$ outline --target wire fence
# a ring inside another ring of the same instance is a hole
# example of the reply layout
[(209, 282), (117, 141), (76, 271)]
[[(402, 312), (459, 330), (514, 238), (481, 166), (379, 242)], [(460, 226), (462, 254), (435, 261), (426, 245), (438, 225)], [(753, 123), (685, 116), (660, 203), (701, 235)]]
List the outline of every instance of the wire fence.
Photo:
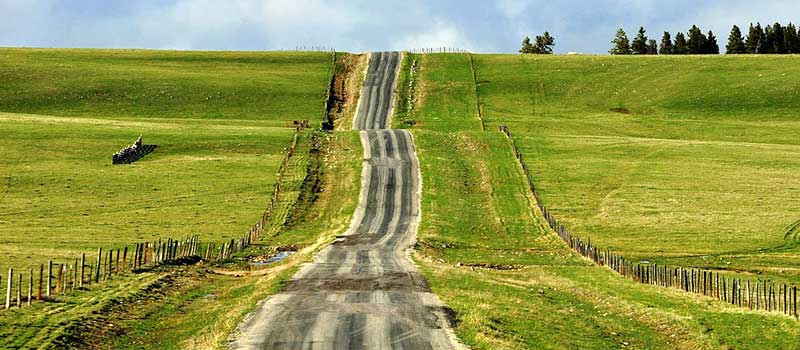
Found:
[(459, 53), (466, 54), (471, 52), (466, 49), (460, 48), (446, 47), (442, 47), (424, 48), (412, 48), (407, 50), (408, 52), (413, 53), (421, 54), (442, 53)]
[[(55, 262), (51, 260), (39, 266), (38, 275), (32, 267), (20, 273), (9, 267), (6, 281), (0, 275), (0, 287), (6, 282), (5, 309), (30, 305), (35, 301), (61, 301), (78, 290), (84, 290), (93, 285), (98, 285), (117, 276), (164, 264), (196, 263), (201, 260), (212, 263), (227, 260), (257, 241), (265, 234), (269, 221), (278, 207), (290, 161), (297, 149), (300, 133), (311, 126), (308, 120), (294, 121), (294, 131), (290, 145), (282, 158), (272, 196), (260, 217), (245, 234), (238, 238), (221, 243), (212, 242), (201, 244), (199, 236), (195, 235), (180, 240), (170, 238), (149, 242), (136, 243), (122, 248), (110, 249), (97, 248), (97, 260), (87, 261), (85, 253), (73, 261), (63, 262)], [(331, 52), (331, 64), (324, 105), (327, 106), (335, 67), (336, 52), (333, 48), (324, 46), (298, 46), (295, 50), (302, 51)], [(135, 144), (137, 149), (143, 146), (140, 137)]]
[(482, 105), (480, 102), (478, 91), (477, 92), (478, 87), (476, 71), (474, 64), (474, 60), (471, 53), (467, 53), (468, 60), (470, 65), (470, 67), (473, 83), (473, 92), (475, 96), (476, 103), (476, 107), (481, 128), (482, 131), (485, 131), (485, 122), (483, 113), (482, 109)]
[(68, 262), (55, 262), (51, 260), (46, 264), (40, 264), (39, 269), (30, 268), (26, 271), (16, 272), (14, 268), (9, 268), (6, 278), (5, 309), (30, 305), (35, 301), (62, 301), (77, 290), (85, 290), (90, 286), (99, 284), (120, 275), (135, 271), (146, 267), (168, 262), (174, 262), (195, 255), (200, 244), (198, 236), (194, 235), (180, 240), (170, 239), (139, 243), (115, 249), (98, 248), (95, 260), (90, 256), (88, 260), (86, 252)]
[(335, 48), (328, 46), (314, 46), (298, 45), (291, 51), (306, 52), (335, 52)]
[(137, 272), (160, 265), (169, 265), (200, 262), (201, 260), (212, 263), (230, 259), (235, 254), (250, 246), (252, 242), (259, 240), (265, 231), (266, 225), (276, 208), (280, 197), (289, 162), (296, 150), (300, 132), (310, 125), (307, 121), (295, 122), (295, 128), (291, 143), (282, 159), (278, 176), (270, 201), (257, 222), (241, 237), (221, 243), (212, 242), (201, 244), (200, 237), (195, 235), (180, 239), (169, 238), (137, 243), (114, 249), (97, 248), (96, 260), (93, 255), (84, 253), (70, 261), (49, 261), (45, 264), (40, 264), (38, 269), (32, 268), (21, 270), (9, 268), (7, 276), (0, 276), (0, 287), (4, 284), (6, 288), (4, 309), (19, 308), (29, 305), (36, 301), (64, 301), (69, 296), (80, 290), (86, 290), (92, 286), (98, 286), (105, 282), (118, 276)]
[(530, 190), (540, 211), (551, 229), (573, 250), (598, 265), (607, 267), (624, 277), (640, 283), (678, 289), (711, 297), (730, 304), (755, 310), (780, 313), (798, 318), (797, 299), (797, 286), (760, 279), (754, 281), (733, 277), (729, 277), (717, 271), (695, 268), (672, 267), (665, 265), (652, 264), (639, 262), (635, 263), (612, 251), (598, 247), (590, 239), (584, 240), (574, 235), (543, 205), (526, 163), (508, 127), (503, 125), (498, 128), (508, 139), (513, 149), (516, 158), (524, 173)]

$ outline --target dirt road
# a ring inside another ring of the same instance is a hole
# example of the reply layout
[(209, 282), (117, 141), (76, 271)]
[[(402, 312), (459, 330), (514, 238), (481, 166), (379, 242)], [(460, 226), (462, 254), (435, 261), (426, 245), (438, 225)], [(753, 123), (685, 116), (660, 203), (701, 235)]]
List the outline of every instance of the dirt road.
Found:
[(393, 102), (393, 89), (400, 57), (399, 53), (374, 53), (371, 57), (354, 126), (360, 129), (364, 153), (360, 202), (347, 233), (316, 256), (313, 262), (305, 265), (280, 293), (270, 298), (242, 323), (239, 333), (231, 348), (241, 349), (454, 349), (459, 347), (450, 330), (444, 306), (432, 292), (407, 254), (414, 241), (420, 218), (420, 198), (421, 188), (418, 163), (411, 133), (401, 130), (387, 130)]

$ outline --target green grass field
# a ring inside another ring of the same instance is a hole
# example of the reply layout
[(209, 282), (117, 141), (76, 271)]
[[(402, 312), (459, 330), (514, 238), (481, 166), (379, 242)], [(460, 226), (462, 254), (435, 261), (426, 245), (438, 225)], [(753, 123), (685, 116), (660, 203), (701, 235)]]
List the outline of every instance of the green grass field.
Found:
[(241, 119), (265, 122), (284, 127), (287, 121), (303, 119), (318, 121), (323, 118), (323, 106), (331, 59), (330, 53), (284, 52), (219, 52), (71, 49), (0, 49), (0, 111), (67, 116), (89, 116), (93, 118), (120, 118), (125, 117), (146, 118)]
[[(99, 246), (116, 247), (144, 240), (199, 234), (204, 241), (222, 241), (245, 233), (267, 205), (284, 151), (291, 139), (291, 120), (307, 119), (316, 124), (322, 119), (331, 55), (323, 53), (189, 52), (117, 50), (0, 49), (0, 158), (6, 160), (0, 165), (3, 199), (0, 203), (0, 267), (26, 268), (53, 259), (72, 258), (81, 252), (91, 252)], [(133, 165), (111, 166), (111, 154), (130, 144), (142, 133), (146, 144), (159, 144), (159, 148)]]
[[(3, 201), (0, 205), (0, 270), (13, 265), (18, 270), (50, 260), (71, 260), (82, 252), (92, 252), (99, 246), (110, 248), (151, 239), (199, 234), (204, 242), (220, 242), (242, 235), (260, 217), (272, 194), (279, 166), (292, 137), (292, 120), (308, 119), (316, 127), (324, 114), (323, 100), (329, 78), (330, 54), (309, 53), (185, 52), (107, 50), (51, 50), (1, 49), (0, 78), (0, 151)], [(259, 301), (275, 291), (297, 266), (347, 226), (358, 199), (361, 149), (357, 132), (326, 135), (304, 131), (287, 169), (278, 206), (260, 245), (297, 247), (301, 251), (259, 275), (245, 278), (208, 274), (205, 267), (191, 267), (124, 276), (67, 296), (64, 303), (44, 303), (0, 314), (3, 345), (22, 347), (48, 347), (79, 320), (89, 321), (94, 345), (114, 333), (113, 348), (220, 348), (239, 321)], [(146, 144), (159, 144), (159, 149), (131, 165), (111, 166), (110, 154), (131, 143), (142, 133)], [(136, 296), (141, 289), (163, 276), (179, 276), (152, 296)], [(303, 187), (308, 170), (317, 173), (321, 194)], [(121, 308), (112, 305), (135, 295), (136, 304)], [(300, 191), (318, 197), (296, 204)], [(312, 142), (324, 150), (312, 158)], [(264, 254), (257, 246), (251, 254)]]
[[(503, 120), (500, 113), (520, 102), (518, 82), (505, 85), (511, 95), (506, 103), (503, 93), (486, 93), (492, 84), (499, 84), (501, 77), (487, 76), (486, 69), (514, 70), (504, 66), (505, 62), (523, 62), (520, 56), (475, 56), (479, 85), (477, 97), (468, 93), (471, 80), (467, 57), (460, 55), (427, 55), (421, 58), (420, 77), (424, 99), (412, 119), (424, 121), (412, 129), (417, 141), (423, 176), (423, 220), (419, 235), (420, 249), (416, 257), (434, 290), (457, 314), (456, 334), (474, 349), (525, 349), (622, 348), (652, 349), (791, 348), (800, 340), (800, 332), (794, 319), (779, 315), (745, 311), (710, 299), (674, 290), (638, 284), (624, 279), (607, 269), (594, 266), (573, 254), (554, 234), (547, 231), (533, 205), (509, 144), (496, 128)], [(510, 126), (522, 140), (527, 161), (535, 172), (545, 165), (555, 168), (561, 163), (592, 163), (598, 152), (613, 160), (612, 154), (586, 148), (582, 153), (562, 153), (530, 143), (539, 129), (569, 132), (573, 125), (560, 119), (547, 124), (524, 118), (524, 113)], [(558, 202), (557, 191), (546, 188), (549, 183), (563, 186), (574, 178), (548, 169), (551, 180), (540, 184), (545, 202), (571, 223), (571, 213), (582, 210), (582, 206), (572, 203), (574, 209)], [(478, 97), (483, 104), (488, 123), (487, 132), (480, 132), (477, 113), (464, 108), (475, 104)], [(661, 240), (669, 240), (666, 233), (674, 224), (663, 218)], [(591, 231), (592, 240), (603, 246), (614, 243)], [(638, 246), (661, 248), (640, 235)], [(553, 57), (554, 62), (591, 58)], [(714, 241), (719, 238), (698, 235), (697, 240)], [(528, 76), (510, 72), (505, 76), (520, 79)], [(501, 60), (488, 69), (489, 59)], [(542, 163), (560, 157), (560, 163)], [(617, 155), (617, 161), (625, 161), (629, 157)], [(594, 117), (585, 123), (602, 123)], [(701, 188), (699, 181), (695, 180), (689, 184)]]
[[(474, 349), (563, 349), (586, 348), (685, 349), (793, 349), (800, 341), (798, 321), (782, 315), (748, 311), (694, 294), (635, 283), (575, 255), (542, 222), (508, 142), (496, 127), (508, 124), (528, 162), (544, 203), (577, 234), (633, 259), (681, 266), (720, 269), (740, 276), (800, 282), (800, 234), (785, 233), (800, 217), (800, 119), (800, 57), (643, 57), (474, 55), (476, 83), (466, 54), (406, 55), (419, 60), (414, 110), (403, 109), (396, 126), (412, 129), (423, 175), (422, 220), (415, 257), (435, 293), (456, 312), (456, 335)], [(126, 50), (0, 49), (0, 272), (11, 266), (20, 269), (55, 259), (71, 259), (80, 253), (151, 239), (199, 234), (202, 240), (219, 242), (243, 234), (262, 212), (272, 192), (280, 160), (292, 137), (291, 120), (307, 119), (319, 125), (332, 56), (322, 53), (190, 52)], [(287, 183), (263, 245), (299, 247), (301, 252), (256, 276), (239, 270), (241, 264), (225, 265), (235, 277), (187, 268), (167, 295), (114, 313), (115, 328), (107, 328), (98, 310), (150, 284), (162, 274), (146, 273), (116, 279), (70, 296), (65, 303), (42, 303), (0, 315), (0, 336), (12, 346), (47, 345), (74, 320), (87, 317), (98, 321), (98, 336), (113, 336), (115, 348), (223, 349), (228, 335), (255, 303), (277, 290), (298, 266), (347, 227), (358, 200), (361, 149), (357, 132), (305, 133), (286, 175)], [(159, 148), (133, 165), (111, 166), (110, 154), (134, 141), (139, 134)], [(409, 100), (403, 85), (411, 76), (401, 71), (398, 104)], [(303, 179), (313, 171), (320, 187), (310, 191)], [(481, 131), (477, 105), (482, 104), (487, 131)], [(317, 198), (295, 203), (300, 192)], [(352, 102), (342, 117), (346, 121), (353, 109)]]
[(309, 260), (316, 251), (334, 239), (347, 228), (357, 205), (360, 188), (361, 157), (360, 138), (358, 132), (337, 132), (323, 142), (323, 154), (328, 158), (320, 175), (322, 192), (314, 203), (299, 210), (293, 225), (276, 227), (271, 236), (267, 237), (254, 248), (256, 254), (260, 245), (278, 246), (293, 245), (303, 249), (260, 275), (241, 277), (220, 276), (208, 274), (199, 279), (191, 279), (187, 287), (148, 307), (128, 314), (121, 321), (125, 333), (114, 340), (113, 349), (221, 349), (227, 347), (227, 338), (246, 314), (254, 309), (257, 303), (276, 291), (294, 274), (298, 265)]
[(544, 201), (572, 230), (628, 257), (677, 265), (795, 276), (800, 272), (800, 244), (795, 236), (785, 236), (790, 224), (800, 219), (800, 184), (800, 105), (800, 56), (680, 57), (539, 57), (511, 55), (476, 55), (478, 94), (491, 129), (508, 123), (527, 159)]

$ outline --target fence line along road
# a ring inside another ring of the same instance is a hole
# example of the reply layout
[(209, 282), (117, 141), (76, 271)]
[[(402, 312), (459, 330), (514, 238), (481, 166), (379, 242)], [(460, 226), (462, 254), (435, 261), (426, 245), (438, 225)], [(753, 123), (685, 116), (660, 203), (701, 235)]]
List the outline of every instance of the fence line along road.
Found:
[[(9, 268), (5, 281), (6, 288), (4, 309), (18, 308), (30, 305), (35, 301), (63, 301), (77, 291), (86, 289), (91, 286), (97, 286), (114, 277), (161, 264), (169, 264), (202, 260), (213, 262), (229, 259), (258, 239), (263, 235), (268, 221), (275, 209), (281, 193), (282, 185), (290, 159), (295, 153), (300, 132), (309, 125), (307, 121), (297, 122), (291, 142), (281, 162), (278, 178), (268, 205), (257, 222), (242, 237), (218, 244), (211, 242), (202, 245), (199, 236), (195, 235), (180, 239), (169, 238), (137, 243), (114, 249), (97, 248), (96, 259), (84, 253), (70, 261), (57, 261), (51, 260), (46, 264), (39, 264), (38, 275), (34, 268), (29, 268), (27, 273), (15, 273), (15, 268)], [(0, 276), (0, 286), (4, 277)]]
[(789, 315), (797, 319), (799, 314), (797, 307), (797, 286), (765, 280), (744, 280), (740, 278), (730, 278), (717, 271), (695, 268), (671, 267), (670, 266), (645, 263), (635, 263), (612, 251), (599, 248), (588, 239), (586, 241), (574, 235), (543, 205), (533, 181), (528, 167), (508, 127), (503, 125), (498, 128), (509, 140), (518, 163), (522, 169), (529, 187), (538, 207), (549, 226), (573, 250), (598, 265), (607, 267), (624, 277), (640, 283), (683, 290), (687, 292), (705, 295), (727, 303), (752, 310), (761, 310)]

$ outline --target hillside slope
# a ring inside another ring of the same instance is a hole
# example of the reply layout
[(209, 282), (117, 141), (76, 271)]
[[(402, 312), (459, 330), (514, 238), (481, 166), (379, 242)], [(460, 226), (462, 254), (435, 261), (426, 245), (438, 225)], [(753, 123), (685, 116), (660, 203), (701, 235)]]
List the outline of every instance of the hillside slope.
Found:
[[(305, 119), (319, 124), (324, 114), (324, 101), (331, 62), (330, 53), (183, 52), (131, 50), (0, 49), (0, 134), (0, 158), (5, 160), (0, 168), (2, 201), (0, 205), (0, 268), (13, 261), (17, 270), (95, 250), (101, 245), (108, 249), (139, 241), (199, 234), (202, 240), (221, 242), (245, 233), (264, 210), (275, 183), (277, 169), (292, 136), (292, 121)], [(145, 144), (159, 144), (157, 150), (132, 165), (111, 166), (111, 154), (131, 144), (141, 134)]]
[[(519, 349), (625, 348), (664, 349), (772, 348), (791, 347), (800, 340), (800, 332), (794, 319), (780, 315), (746, 311), (711, 299), (669, 289), (638, 284), (622, 278), (606, 268), (595, 266), (573, 253), (543, 224), (508, 142), (497, 130), (504, 112), (520, 104), (519, 83), (507, 83), (508, 91), (485, 92), (492, 84), (501, 82), (501, 77), (487, 77), (484, 69), (509, 70), (508, 77), (521, 80), (529, 77), (505, 66), (505, 61), (518, 62), (528, 59), (517, 56), (474, 56), (478, 81), (478, 95), (474, 95), (468, 55), (425, 55), (419, 57), (419, 104), (408, 118), (416, 121), (412, 131), (417, 139), (425, 189), (423, 193), (423, 220), (417, 258), (437, 294), (457, 312), (455, 331), (462, 340), (476, 349), (514, 348)], [(533, 133), (548, 130), (570, 131), (573, 123), (554, 118), (546, 124), (525, 118), (522, 114), (509, 116), (520, 118), (511, 127), (525, 141), (526, 158), (535, 174), (545, 171), (552, 176), (550, 185), (564, 183), (571, 179), (543, 168), (541, 157), (559, 157), (558, 151), (547, 154), (531, 142)], [(566, 219), (571, 213), (555, 200), (551, 189), (547, 197)], [(486, 132), (481, 132), (477, 106), (480, 101), (487, 123)], [(568, 64), (572, 58), (553, 57), (554, 66), (562, 59)], [(603, 125), (600, 120), (590, 117), (586, 122)], [(585, 151), (584, 162), (590, 162), (592, 154)], [(649, 243), (642, 242), (635, 246), (654, 247)], [(572, 211), (581, 209), (576, 203)]]
[(795, 281), (800, 272), (800, 246), (796, 236), (786, 236), (790, 224), (800, 219), (798, 189), (800, 178), (800, 98), (800, 56), (617, 57), (550, 57), (479, 55), (475, 57), (479, 95), (490, 129), (505, 123), (511, 128), (530, 165), (544, 201), (572, 230), (630, 258), (677, 265), (759, 273), (777, 272), (772, 278), (791, 277)]

